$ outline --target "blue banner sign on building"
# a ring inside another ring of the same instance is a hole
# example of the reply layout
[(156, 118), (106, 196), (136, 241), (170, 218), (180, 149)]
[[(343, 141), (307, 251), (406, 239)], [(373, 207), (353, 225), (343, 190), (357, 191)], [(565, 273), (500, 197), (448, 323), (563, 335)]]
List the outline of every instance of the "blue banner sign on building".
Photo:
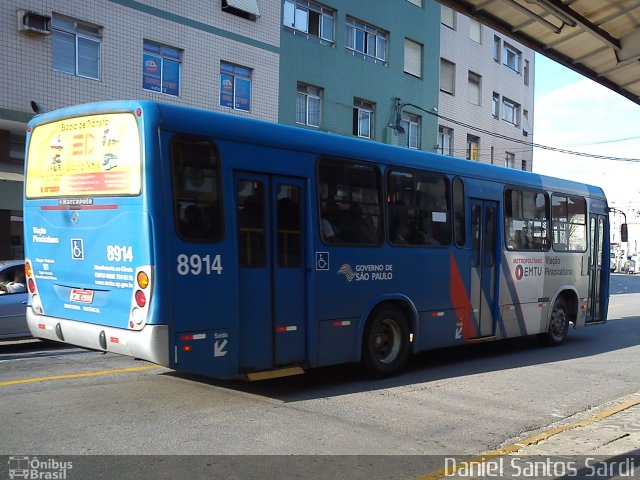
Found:
[(180, 62), (180, 52), (175, 49), (146, 42), (144, 43), (143, 66), (143, 89), (164, 93), (175, 96), (179, 96)]

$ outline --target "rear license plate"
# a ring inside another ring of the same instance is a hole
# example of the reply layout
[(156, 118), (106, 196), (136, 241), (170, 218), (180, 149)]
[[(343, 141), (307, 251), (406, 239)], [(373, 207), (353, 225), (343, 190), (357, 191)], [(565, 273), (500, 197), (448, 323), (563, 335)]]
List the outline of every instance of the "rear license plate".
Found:
[(89, 304), (92, 303), (93, 299), (94, 291), (90, 290), (72, 288), (70, 294), (70, 301)]

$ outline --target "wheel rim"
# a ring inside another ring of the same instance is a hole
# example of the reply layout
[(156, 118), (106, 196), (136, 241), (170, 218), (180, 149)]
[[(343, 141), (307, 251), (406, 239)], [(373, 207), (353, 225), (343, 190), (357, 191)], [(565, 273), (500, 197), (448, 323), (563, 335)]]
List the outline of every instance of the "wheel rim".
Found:
[(552, 337), (556, 340), (562, 340), (565, 334), (567, 325), (567, 318), (564, 309), (560, 308), (555, 308), (552, 315), (549, 332)]
[(371, 349), (376, 359), (382, 363), (388, 364), (392, 362), (397, 358), (401, 348), (401, 331), (399, 325), (394, 321), (390, 319), (384, 319), (377, 326), (371, 337)]

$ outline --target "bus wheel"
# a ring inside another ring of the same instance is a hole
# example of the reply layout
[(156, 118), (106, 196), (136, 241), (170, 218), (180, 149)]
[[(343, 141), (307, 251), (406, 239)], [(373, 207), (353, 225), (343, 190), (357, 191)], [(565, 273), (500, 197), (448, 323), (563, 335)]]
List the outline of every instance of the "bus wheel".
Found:
[(375, 311), (367, 322), (364, 332), (362, 354), (362, 363), (367, 374), (373, 377), (383, 377), (392, 375), (400, 371), (406, 363), (409, 353), (409, 331), (406, 316), (398, 309), (391, 306), (386, 306)]
[(564, 342), (567, 336), (569, 327), (569, 317), (566, 305), (562, 298), (558, 298), (553, 307), (547, 332), (541, 336), (545, 344), (552, 346), (559, 345)]

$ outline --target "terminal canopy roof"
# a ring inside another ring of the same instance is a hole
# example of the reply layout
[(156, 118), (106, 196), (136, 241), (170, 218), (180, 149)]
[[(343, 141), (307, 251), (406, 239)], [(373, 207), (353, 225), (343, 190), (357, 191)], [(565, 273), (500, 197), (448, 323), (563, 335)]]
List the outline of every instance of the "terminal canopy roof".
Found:
[(463, 13), (504, 34), (569, 68), (613, 90), (640, 105), (640, 0), (438, 0), (443, 4)]

